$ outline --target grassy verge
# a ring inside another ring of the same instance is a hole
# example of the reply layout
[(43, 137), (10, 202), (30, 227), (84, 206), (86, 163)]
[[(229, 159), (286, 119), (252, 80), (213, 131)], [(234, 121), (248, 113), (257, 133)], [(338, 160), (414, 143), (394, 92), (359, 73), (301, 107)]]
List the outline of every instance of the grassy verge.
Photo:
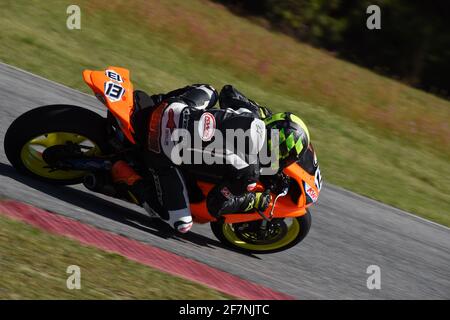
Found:
[(195, 82), (207, 82), (218, 88), (227, 83), (232, 83), (253, 99), (276, 110), (293, 111), (300, 115), (308, 125), (317, 150), (325, 182), (331, 182), (356, 192), (407, 210), (446, 225), (450, 226), (450, 185), (447, 180), (450, 173), (450, 103), (336, 59), (330, 55), (263, 28), (233, 15), (220, 6), (205, 0), (190, 0), (140, 1), (126, 2), (114, 0), (77, 1), (82, 11), (82, 30), (70, 30), (66, 28), (66, 9), (70, 1), (56, 1), (36, 2), (6, 0), (1, 3), (2, 18), (0, 22), (0, 60), (12, 64), (88, 93), (90, 89), (82, 82), (81, 71), (86, 68), (100, 69), (110, 65), (118, 65), (130, 68), (135, 87), (152, 92), (164, 91)]
[[(105, 252), (91, 247), (84, 246), (76, 242), (63, 237), (50, 235), (26, 224), (0, 216), (0, 299), (227, 299), (231, 297), (201, 285), (173, 276), (169, 275), (127, 259), (119, 255)], [(81, 272), (81, 290), (68, 290), (65, 282), (69, 276), (66, 271), (69, 265), (79, 265)]]

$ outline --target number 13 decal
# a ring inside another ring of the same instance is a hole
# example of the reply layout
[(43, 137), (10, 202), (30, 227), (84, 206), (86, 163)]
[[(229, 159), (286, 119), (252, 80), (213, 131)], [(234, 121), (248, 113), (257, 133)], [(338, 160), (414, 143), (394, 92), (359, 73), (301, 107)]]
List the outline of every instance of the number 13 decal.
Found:
[(112, 102), (114, 102), (119, 101), (125, 92), (125, 89), (120, 85), (111, 81), (107, 81), (109, 82), (105, 82), (105, 86), (104, 90), (105, 92), (105, 96)]

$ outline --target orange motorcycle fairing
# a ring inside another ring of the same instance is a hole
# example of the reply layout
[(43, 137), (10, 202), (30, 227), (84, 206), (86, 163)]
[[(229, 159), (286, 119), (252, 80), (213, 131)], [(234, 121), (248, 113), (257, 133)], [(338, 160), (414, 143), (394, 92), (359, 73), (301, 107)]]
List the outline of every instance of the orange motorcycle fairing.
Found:
[[(306, 194), (309, 193), (313, 196), (314, 194), (317, 201), (320, 191), (315, 180), (315, 176), (310, 174), (303, 169), (299, 164), (295, 163), (283, 169), (284, 173), (289, 176), (297, 182), (300, 187), (301, 191), (300, 196), (297, 202), (297, 206), (307, 208), (311, 206), (314, 202), (307, 203), (306, 198)], [(309, 190), (305, 190), (305, 186), (303, 182), (305, 182), (309, 188)]]
[[(303, 216), (306, 212), (306, 208), (310, 206), (312, 203), (306, 205), (306, 200), (305, 191), (303, 185), (303, 181), (305, 181), (312, 186), (317, 194), (320, 192), (314, 183), (314, 177), (306, 172), (301, 166), (296, 163), (284, 168), (284, 173), (296, 180), (301, 189), (301, 192), (296, 204), (294, 203), (289, 194), (286, 196), (279, 199), (273, 212), (273, 218), (289, 218)], [(194, 203), (190, 205), (191, 210), (194, 221), (198, 223), (205, 223), (213, 221), (217, 219), (210, 215), (207, 209), (206, 200), (201, 201), (203, 202)], [(241, 213), (223, 214), (226, 223), (239, 223), (257, 220), (261, 220), (263, 218), (257, 212), (253, 213)], [(214, 185), (213, 184), (200, 181), (198, 184), (204, 195), (207, 195)], [(273, 200), (276, 195), (272, 194), (272, 201), (264, 213), (268, 218), (273, 205)]]
[(105, 70), (100, 71), (84, 70), (83, 73), (83, 78), (84, 80), (94, 92), (97, 98), (104, 103), (118, 121), (122, 131), (129, 141), (134, 144), (135, 142), (133, 135), (134, 132), (130, 122), (130, 117), (134, 107), (133, 90), (133, 86), (130, 80), (130, 71), (124, 68), (114, 66), (110, 66)]

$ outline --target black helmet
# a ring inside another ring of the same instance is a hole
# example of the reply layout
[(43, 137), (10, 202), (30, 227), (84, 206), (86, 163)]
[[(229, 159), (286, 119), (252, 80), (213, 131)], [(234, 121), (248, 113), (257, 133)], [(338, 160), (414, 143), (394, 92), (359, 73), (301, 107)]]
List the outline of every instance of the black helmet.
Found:
[(284, 113), (276, 113), (264, 119), (267, 130), (267, 136), (269, 148), (270, 148), (272, 152), (271, 132), (272, 129), (277, 129), (279, 132), (279, 153), (277, 156), (281, 169), (300, 159), (309, 144), (310, 138), (308, 129), (302, 120), (295, 115), (289, 112)]

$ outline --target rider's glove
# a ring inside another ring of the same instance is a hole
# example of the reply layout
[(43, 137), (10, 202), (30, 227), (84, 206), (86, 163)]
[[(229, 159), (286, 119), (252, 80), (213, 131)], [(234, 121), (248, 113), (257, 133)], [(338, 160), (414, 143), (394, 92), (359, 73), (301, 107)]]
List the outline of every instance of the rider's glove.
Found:
[(264, 212), (268, 207), (270, 203), (271, 199), (270, 192), (267, 190), (263, 192), (256, 192), (255, 195), (255, 200), (253, 206), (253, 208), (257, 210), (257, 211)]

